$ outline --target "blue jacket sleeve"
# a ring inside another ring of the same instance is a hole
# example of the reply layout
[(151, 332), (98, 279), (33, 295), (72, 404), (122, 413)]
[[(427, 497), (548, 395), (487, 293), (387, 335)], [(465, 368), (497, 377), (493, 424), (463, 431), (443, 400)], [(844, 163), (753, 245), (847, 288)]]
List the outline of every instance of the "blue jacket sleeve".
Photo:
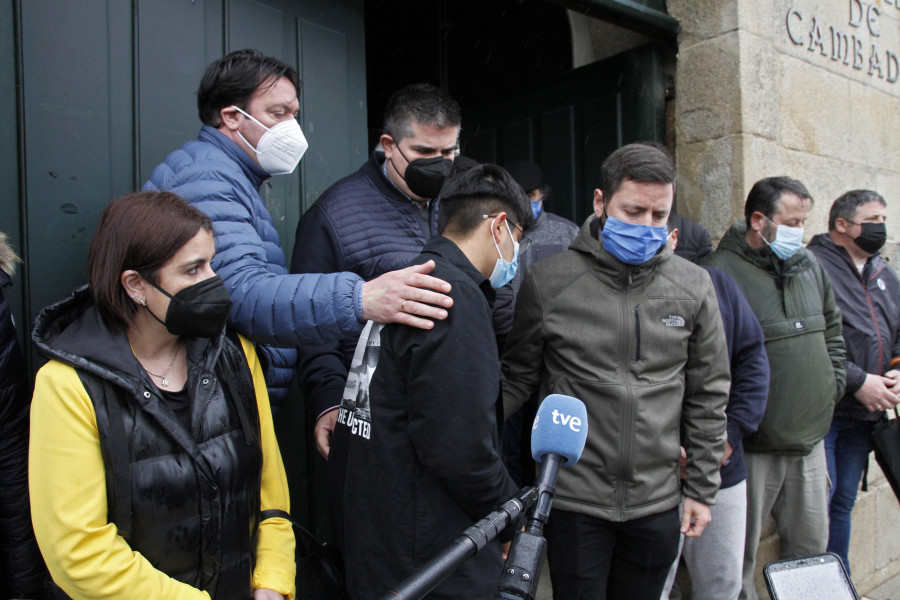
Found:
[(259, 232), (260, 221), (269, 219), (268, 215), (259, 214), (264, 208), (257, 192), (246, 178), (216, 178), (218, 164), (206, 164), (201, 160), (191, 164), (190, 172), (198, 173), (196, 177), (189, 177), (190, 173), (176, 173), (165, 163), (157, 167), (144, 189), (166, 189), (187, 199), (211, 218), (216, 234), (216, 255), (211, 266), (224, 281), (234, 304), (230, 317), (231, 324), (241, 333), (256, 342), (281, 346), (297, 346), (303, 344), (314, 344), (359, 334), (363, 325), (360, 321), (362, 280), (353, 273), (291, 275), (287, 271), (274, 229), (273, 240), (264, 241)]

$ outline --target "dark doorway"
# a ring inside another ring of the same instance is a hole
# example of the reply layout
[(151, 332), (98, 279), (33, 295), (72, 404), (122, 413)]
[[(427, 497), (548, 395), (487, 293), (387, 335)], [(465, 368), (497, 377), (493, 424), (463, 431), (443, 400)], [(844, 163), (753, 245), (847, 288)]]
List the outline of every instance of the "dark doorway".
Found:
[(377, 144), (384, 108), (391, 93), (405, 85), (418, 82), (432, 83), (448, 91), (462, 106), (461, 153), (478, 160), (504, 164), (521, 158), (539, 163), (552, 190), (547, 209), (580, 223), (591, 210), (591, 191), (596, 187), (602, 160), (617, 147), (635, 140), (666, 141), (664, 68), (669, 51), (651, 40), (596, 19), (583, 27), (593, 45), (602, 47), (601, 60), (591, 60), (576, 69), (572, 63), (579, 15), (542, 0), (500, 0), (488, 3), (471, 1), (404, 2), (373, 0), (366, 2), (366, 62), (369, 136), (370, 148)]

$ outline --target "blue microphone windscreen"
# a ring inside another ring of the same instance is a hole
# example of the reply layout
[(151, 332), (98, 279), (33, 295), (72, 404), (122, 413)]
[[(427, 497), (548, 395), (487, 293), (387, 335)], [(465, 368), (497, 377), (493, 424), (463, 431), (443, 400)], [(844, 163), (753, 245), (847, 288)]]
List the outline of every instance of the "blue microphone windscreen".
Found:
[(588, 424), (585, 405), (582, 401), (573, 397), (559, 394), (553, 394), (546, 397), (539, 407), (532, 429), (532, 456), (539, 464), (546, 454), (558, 454), (566, 458), (565, 466), (571, 466), (577, 462), (584, 448), (588, 432)]

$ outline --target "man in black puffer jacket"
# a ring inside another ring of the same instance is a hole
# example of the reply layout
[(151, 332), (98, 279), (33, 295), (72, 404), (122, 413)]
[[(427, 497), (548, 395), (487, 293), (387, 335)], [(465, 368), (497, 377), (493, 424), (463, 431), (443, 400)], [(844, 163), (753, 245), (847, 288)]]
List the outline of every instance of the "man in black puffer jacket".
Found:
[(47, 573), (32, 531), (29, 503), (27, 473), (30, 391), (26, 377), (22, 353), (17, 340), (15, 326), (2, 289), (10, 285), (15, 263), (18, 259), (7, 243), (5, 234), (0, 233), (0, 598), (37, 598)]
[(886, 204), (884, 198), (874, 191), (854, 190), (841, 195), (831, 206), (828, 233), (814, 236), (807, 248), (815, 254), (831, 279), (836, 301), (842, 312), (843, 336), (847, 349), (846, 392), (836, 406), (830, 429), (825, 438), (826, 459), (832, 486), (830, 490), (828, 551), (840, 555), (849, 571), (848, 553), (851, 527), (851, 514), (862, 474), (872, 447), (870, 437), (874, 423), (883, 418), (883, 410), (897, 406), (900, 374), (894, 367), (900, 360), (900, 280), (879, 253), (886, 239)]

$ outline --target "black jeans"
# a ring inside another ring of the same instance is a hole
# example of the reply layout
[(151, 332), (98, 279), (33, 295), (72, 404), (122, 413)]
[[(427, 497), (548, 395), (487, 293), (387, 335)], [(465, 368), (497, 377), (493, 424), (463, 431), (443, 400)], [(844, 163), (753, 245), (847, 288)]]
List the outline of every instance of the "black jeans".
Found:
[(669, 569), (677, 556), (680, 536), (680, 523), (677, 507), (658, 514), (625, 522), (613, 522), (569, 511), (553, 510), (547, 524), (548, 557), (554, 600), (659, 600)]

